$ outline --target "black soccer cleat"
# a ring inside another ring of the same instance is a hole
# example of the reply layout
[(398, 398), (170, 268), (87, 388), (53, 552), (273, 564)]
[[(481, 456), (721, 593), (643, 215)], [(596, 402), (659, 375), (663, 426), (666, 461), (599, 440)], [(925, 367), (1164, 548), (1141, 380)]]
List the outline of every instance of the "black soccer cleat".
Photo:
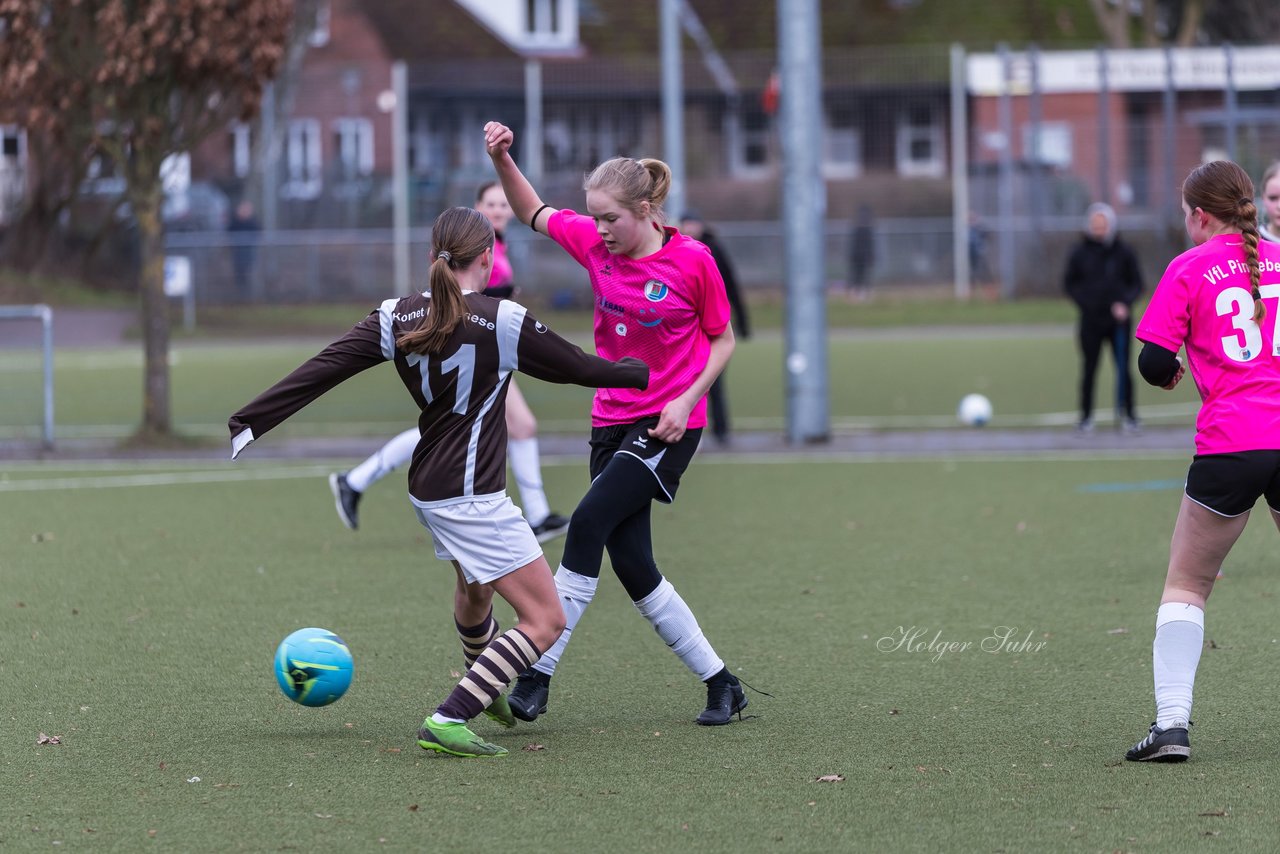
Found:
[(552, 512), (537, 526), (531, 526), (538, 543), (545, 543), (566, 533), (570, 524), (570, 520), (562, 515)]
[(550, 676), (534, 669), (530, 669), (519, 675), (507, 696), (507, 702), (513, 714), (522, 721), (531, 722), (547, 711)]
[(704, 682), (707, 686), (707, 706), (696, 720), (697, 724), (707, 726), (727, 725), (735, 713), (741, 721), (741, 712), (749, 704), (738, 679), (725, 668)]
[(1182, 762), (1189, 758), (1190, 754), (1189, 738), (1187, 726), (1177, 724), (1163, 730), (1153, 723), (1147, 736), (1126, 752), (1125, 759), (1131, 761)]
[(345, 473), (332, 473), (329, 477), (329, 484), (335, 499), (336, 510), (343, 524), (350, 529), (355, 531), (358, 527), (358, 504), (363, 494), (349, 486)]

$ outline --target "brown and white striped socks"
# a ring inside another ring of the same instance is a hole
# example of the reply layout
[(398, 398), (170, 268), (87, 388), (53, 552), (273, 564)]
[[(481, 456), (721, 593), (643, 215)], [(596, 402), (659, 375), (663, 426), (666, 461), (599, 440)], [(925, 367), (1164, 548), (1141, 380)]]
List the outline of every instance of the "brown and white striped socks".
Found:
[(462, 645), (466, 669), (470, 668), (497, 635), (499, 631), (499, 625), (493, 617), (492, 608), (489, 613), (481, 623), (473, 627), (464, 627), (455, 620), (455, 625)]
[(494, 702), (511, 681), (537, 661), (542, 653), (525, 634), (517, 628), (512, 628), (496, 638), (475, 658), (474, 662), (446, 700), (437, 708), (435, 715), (440, 719), (456, 721), (468, 721)]

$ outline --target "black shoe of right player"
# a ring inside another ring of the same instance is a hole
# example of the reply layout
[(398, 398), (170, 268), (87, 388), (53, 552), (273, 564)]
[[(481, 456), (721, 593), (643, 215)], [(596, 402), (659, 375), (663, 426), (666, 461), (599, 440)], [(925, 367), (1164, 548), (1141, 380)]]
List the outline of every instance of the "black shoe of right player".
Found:
[(345, 473), (332, 473), (329, 477), (329, 484), (335, 499), (335, 504), (338, 515), (345, 526), (355, 531), (358, 527), (358, 504), (363, 494), (349, 486)]
[(507, 701), (513, 714), (522, 721), (531, 722), (547, 711), (550, 675), (531, 669), (519, 675), (507, 696)]
[(741, 721), (741, 712), (749, 704), (738, 679), (725, 668), (706, 681), (707, 689), (707, 702), (706, 707), (696, 720), (697, 724), (707, 726), (727, 725), (734, 714), (738, 714)]
[(1147, 736), (1125, 753), (1125, 759), (1131, 761), (1180, 762), (1189, 758), (1190, 752), (1188, 729), (1186, 725), (1175, 725), (1163, 730), (1153, 723)]

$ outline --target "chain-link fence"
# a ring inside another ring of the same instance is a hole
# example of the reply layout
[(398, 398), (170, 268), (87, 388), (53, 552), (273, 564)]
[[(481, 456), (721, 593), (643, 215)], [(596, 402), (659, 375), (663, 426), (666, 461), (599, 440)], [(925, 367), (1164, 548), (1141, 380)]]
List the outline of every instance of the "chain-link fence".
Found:
[[(863, 275), (878, 289), (952, 285), (966, 265), (973, 280), (1011, 296), (1058, 293), (1062, 264), (1091, 201), (1109, 201), (1153, 282), (1169, 258), (1184, 248), (1177, 186), (1190, 168), (1207, 159), (1230, 156), (1256, 176), (1280, 153), (1280, 52), (1272, 48), (1053, 52), (1030, 49), (966, 54), (958, 64), (954, 48), (882, 47), (828, 52), (823, 57), (823, 169), (827, 184), (826, 271), (833, 289)], [(256, 124), (230, 128), (190, 155), (190, 181), (170, 206), (169, 252), (189, 257), (198, 300), (206, 303), (356, 301), (385, 298), (394, 292), (393, 151), (398, 144), (407, 154), (411, 283), (425, 274), (430, 221), (446, 205), (473, 203), (478, 185), (494, 177), (481, 141), (484, 121), (498, 119), (515, 128), (517, 162), (541, 167), (533, 182), (548, 204), (583, 208), (582, 175), (610, 155), (662, 156), (661, 66), (654, 56), (594, 56), (572, 60), (413, 63), (407, 70), (405, 130), (394, 139), (391, 62), (377, 58), (306, 67)], [(685, 198), (720, 236), (747, 288), (779, 288), (784, 281), (779, 147), (772, 53), (684, 54)], [(585, 301), (586, 278), (559, 248), (514, 224), (508, 236), (520, 284), (563, 306)], [(530, 92), (541, 106), (540, 157), (531, 156)], [(117, 272), (130, 255), (103, 252)]]

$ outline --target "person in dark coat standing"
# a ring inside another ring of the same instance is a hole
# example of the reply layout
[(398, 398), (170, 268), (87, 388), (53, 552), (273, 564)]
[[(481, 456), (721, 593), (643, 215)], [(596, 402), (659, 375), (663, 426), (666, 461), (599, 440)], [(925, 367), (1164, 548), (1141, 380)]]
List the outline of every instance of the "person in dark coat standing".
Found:
[(1088, 207), (1084, 235), (1069, 257), (1064, 278), (1064, 288), (1079, 310), (1080, 319), (1078, 332), (1082, 358), (1079, 432), (1086, 433), (1093, 431), (1093, 407), (1094, 383), (1103, 344), (1110, 344), (1116, 368), (1116, 396), (1117, 426), (1125, 432), (1139, 432), (1140, 426), (1135, 411), (1134, 394), (1129, 362), (1130, 341), (1132, 337), (1132, 305), (1144, 289), (1139, 262), (1133, 250), (1116, 235), (1116, 213), (1109, 205), (1098, 203)]
[[(680, 228), (682, 233), (704, 244), (710, 252), (723, 278), (732, 314), (732, 321), (735, 335), (742, 340), (749, 339), (750, 333), (746, 303), (741, 293), (733, 266), (725, 250), (697, 211), (685, 211)], [(715, 441), (722, 446), (729, 442), (730, 423), (724, 370), (708, 390), (708, 414), (711, 430)]]
[(850, 237), (849, 252), (849, 296), (856, 301), (864, 301), (869, 297), (870, 289), (871, 273), (875, 263), (875, 234), (874, 215), (870, 206), (862, 203), (859, 208)]

